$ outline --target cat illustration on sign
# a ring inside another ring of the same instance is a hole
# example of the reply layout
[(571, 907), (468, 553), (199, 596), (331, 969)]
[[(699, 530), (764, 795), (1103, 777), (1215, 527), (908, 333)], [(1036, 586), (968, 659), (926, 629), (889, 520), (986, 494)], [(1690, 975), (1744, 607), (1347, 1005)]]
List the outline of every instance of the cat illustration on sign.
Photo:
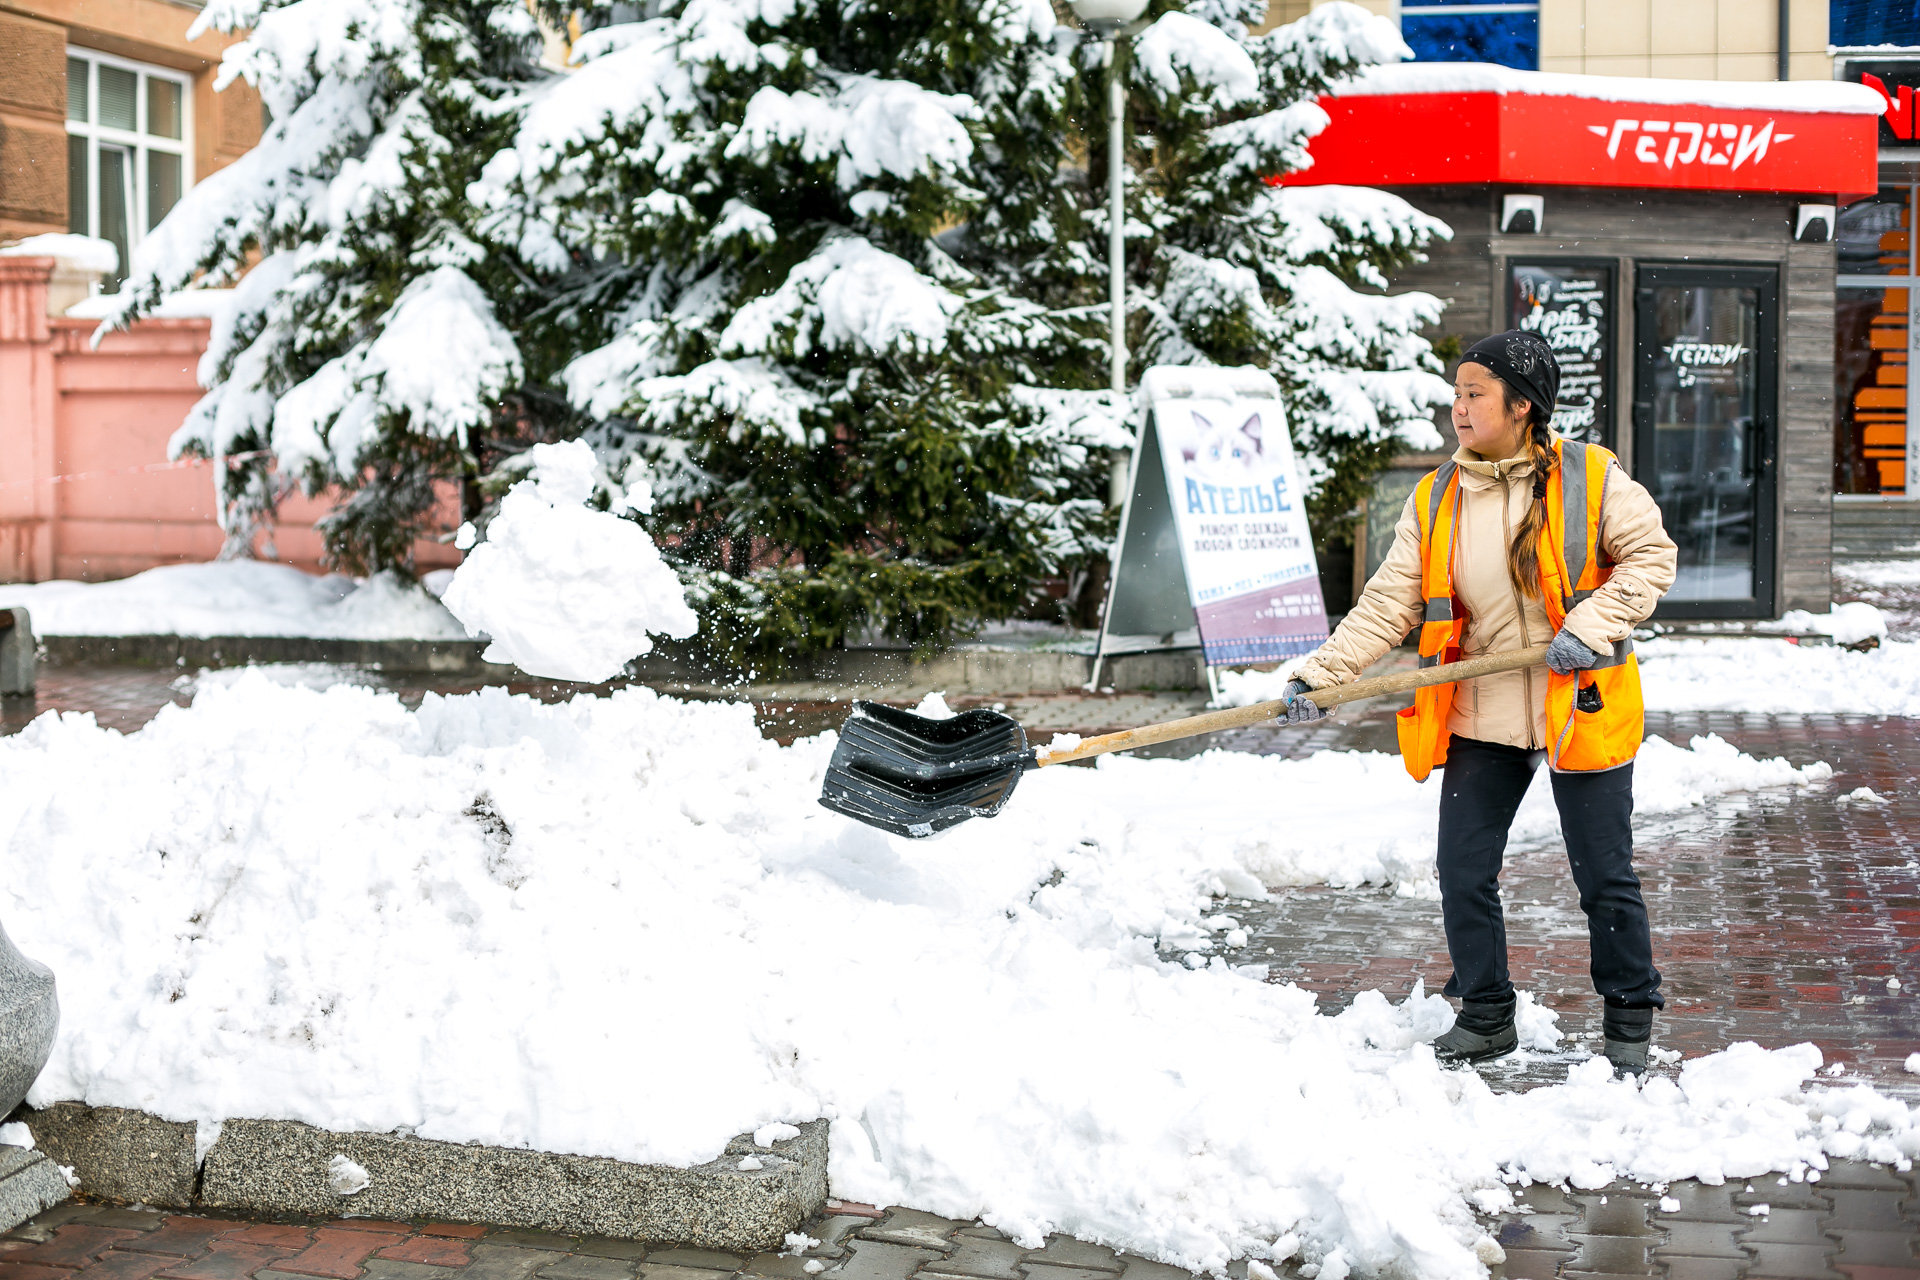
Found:
[(1197, 410), (1190, 413), (1197, 433), (1197, 442), (1182, 447), (1182, 457), (1201, 475), (1232, 480), (1234, 472), (1257, 469), (1264, 461), (1261, 418), (1258, 413), (1251, 414), (1238, 429), (1217, 426)]

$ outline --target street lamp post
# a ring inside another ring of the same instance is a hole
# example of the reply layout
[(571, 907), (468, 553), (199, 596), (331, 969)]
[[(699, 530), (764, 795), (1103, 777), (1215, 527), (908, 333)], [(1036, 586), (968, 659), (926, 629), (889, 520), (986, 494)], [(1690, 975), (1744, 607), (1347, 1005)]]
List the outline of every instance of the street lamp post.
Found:
[[(1127, 390), (1127, 354), (1125, 338), (1124, 211), (1124, 117), (1126, 97), (1119, 41), (1132, 33), (1146, 6), (1146, 0), (1073, 0), (1074, 15), (1104, 42), (1108, 75), (1109, 111), (1108, 161), (1109, 173), (1110, 367), (1111, 390), (1123, 397)], [(1117, 506), (1125, 502), (1128, 466), (1125, 453), (1117, 453), (1110, 473), (1109, 504)]]

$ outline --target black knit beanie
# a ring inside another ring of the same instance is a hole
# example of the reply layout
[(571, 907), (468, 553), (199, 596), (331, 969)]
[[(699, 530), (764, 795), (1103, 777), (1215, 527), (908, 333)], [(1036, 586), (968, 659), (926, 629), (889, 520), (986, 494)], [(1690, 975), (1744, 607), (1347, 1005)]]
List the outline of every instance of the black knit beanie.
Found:
[(1465, 352), (1461, 363), (1472, 362), (1484, 366), (1512, 387), (1517, 394), (1544, 408), (1550, 416), (1555, 406), (1560, 378), (1560, 368), (1548, 344), (1536, 333), (1518, 330), (1510, 330), (1481, 339)]

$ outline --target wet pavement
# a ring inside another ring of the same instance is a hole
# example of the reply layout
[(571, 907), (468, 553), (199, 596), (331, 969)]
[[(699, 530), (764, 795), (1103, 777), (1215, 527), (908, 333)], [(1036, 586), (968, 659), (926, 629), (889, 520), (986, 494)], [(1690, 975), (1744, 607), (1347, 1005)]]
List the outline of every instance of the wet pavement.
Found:
[[(1198, 1280), (1181, 1269), (1058, 1234), (1031, 1248), (980, 1222), (948, 1219), (904, 1207), (880, 1208), (829, 1200), (823, 1212), (803, 1223), (804, 1247), (751, 1254), (461, 1223), (219, 1216), (73, 1202), (45, 1212), (0, 1238), (0, 1280)], [(1494, 1280), (1599, 1280), (1624, 1276), (1690, 1280), (1920, 1280), (1913, 1244), (1920, 1233), (1916, 1174), (1837, 1160), (1816, 1182), (1768, 1176), (1710, 1186), (1689, 1182), (1644, 1187), (1621, 1183), (1589, 1191), (1536, 1183), (1520, 1190), (1514, 1210), (1480, 1219)], [(1261, 1270), (1285, 1280), (1318, 1277), (1323, 1269), (1296, 1257)], [(1250, 1280), (1243, 1258), (1225, 1268), (1226, 1280)]]
[[(1676, 742), (1711, 731), (1756, 757), (1782, 756), (1799, 766), (1823, 759), (1836, 770), (1831, 785), (1728, 794), (1690, 811), (1636, 823), (1636, 862), (1653, 922), (1655, 956), (1669, 1004), (1656, 1023), (1656, 1043), (1692, 1057), (1747, 1039), (1771, 1048), (1810, 1040), (1852, 1077), (1920, 1102), (1920, 1077), (1904, 1071), (1905, 1058), (1920, 1050), (1920, 721), (1876, 717), (1650, 713), (1649, 730)], [(1438, 903), (1394, 896), (1391, 890), (1285, 889), (1272, 904), (1233, 904), (1232, 912), (1250, 932), (1249, 945), (1229, 962), (1259, 962), (1274, 947), (1274, 980), (1299, 982), (1335, 1010), (1363, 990), (1378, 988), (1399, 999), (1419, 980), (1437, 991), (1449, 976)], [(1559, 1013), (1569, 1053), (1525, 1056), (1482, 1070), (1497, 1089), (1563, 1080), (1566, 1066), (1598, 1048), (1600, 1007), (1588, 978), (1587, 933), (1558, 838), (1510, 848), (1503, 880), (1513, 981)], [(1883, 798), (1879, 804), (1844, 800), (1860, 786)], [(1272, 732), (1270, 746), (1286, 754), (1305, 749)]]

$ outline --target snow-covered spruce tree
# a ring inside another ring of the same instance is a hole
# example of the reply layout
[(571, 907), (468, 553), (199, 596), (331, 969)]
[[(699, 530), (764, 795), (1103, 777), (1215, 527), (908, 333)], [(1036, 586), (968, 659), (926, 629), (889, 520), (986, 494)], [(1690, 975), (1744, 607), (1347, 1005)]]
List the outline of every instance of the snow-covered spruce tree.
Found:
[(685, 0), (648, 19), (596, 29), (576, 45), (577, 73), (532, 93), (514, 148), (495, 157), (474, 194), (490, 211), (485, 234), (540, 260), (556, 283), (547, 321), (576, 335), (583, 351), (564, 374), (574, 404), (597, 421), (589, 437), (616, 472), (632, 457), (653, 467), (654, 519), (703, 616), (703, 639), (715, 656), (753, 662), (831, 646), (864, 627), (922, 645), (1029, 604), (1037, 579), (1102, 552), (1113, 522), (1101, 499), (1105, 450), (1126, 443), (1101, 384), (1097, 265), (1082, 248), (1080, 188), (1062, 177), (1072, 143), (1062, 116), (1074, 84), (1071, 40), (1043, 0), (993, 0), (964, 6), (911, 0), (881, 6), (825, 0)]
[(1350, 4), (1334, 3), (1258, 38), (1245, 33), (1265, 7), (1256, 0), (1206, 0), (1181, 12), (1166, 12), (1136, 41), (1130, 69), (1133, 136), (1129, 240), (1136, 370), (1155, 363), (1256, 364), (1276, 376), (1289, 407), (1291, 432), (1304, 468), (1310, 515), (1320, 553), (1351, 538), (1352, 513), (1373, 477), (1406, 446), (1436, 447), (1431, 411), (1451, 398), (1438, 361), (1420, 331), (1439, 317), (1442, 303), (1427, 294), (1384, 295), (1388, 273), (1415, 260), (1434, 237), (1449, 238), (1450, 229), (1387, 192), (1347, 187), (1275, 187), (1267, 179), (1308, 165), (1306, 144), (1328, 121), (1315, 99), (1330, 84), (1367, 66), (1412, 56), (1391, 24)]
[(211, 0), (192, 29), (250, 30), (224, 57), (221, 84), (243, 76), (260, 91), (273, 119), (258, 147), (193, 188), (135, 254), (118, 321), (130, 319), (193, 279), (216, 284), (242, 275), (232, 309), (218, 325), (200, 372), (209, 391), (174, 438), (173, 450), (254, 457), (220, 471), (228, 554), (246, 554), (291, 485), (340, 486), (348, 496), (321, 524), (330, 561), (357, 573), (408, 565), (413, 540), (428, 530), (440, 497), (435, 484), (473, 478), (487, 462), (484, 437), (494, 429), (516, 438), (569, 411), (525, 382), (521, 351), (508, 328), (529, 297), (529, 276), (513, 256), (475, 238), (465, 190), (487, 157), (510, 139), (515, 120), (500, 104), (541, 72), (539, 33), (527, 5), (509, 0)]

